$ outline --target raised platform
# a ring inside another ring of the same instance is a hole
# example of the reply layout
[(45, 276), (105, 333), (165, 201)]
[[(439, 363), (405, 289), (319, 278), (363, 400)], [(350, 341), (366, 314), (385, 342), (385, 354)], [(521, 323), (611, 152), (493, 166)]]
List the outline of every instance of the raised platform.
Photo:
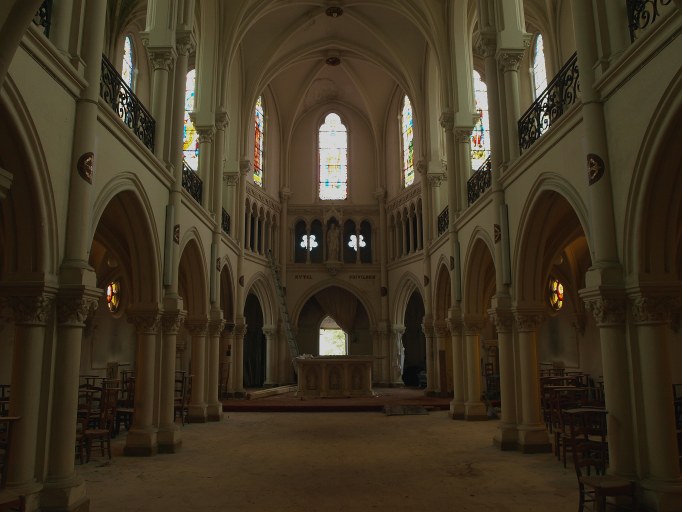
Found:
[(228, 412), (316, 412), (383, 411), (385, 407), (420, 406), (428, 410), (449, 410), (450, 398), (444, 397), (432, 397), (424, 395), (424, 390), (412, 388), (374, 388), (374, 395), (362, 397), (337, 397), (331, 398), (309, 397), (297, 397), (294, 391), (266, 396), (262, 398), (254, 399), (253, 397), (258, 396), (257, 390), (247, 390), (246, 394), (252, 396), (250, 400), (240, 399), (223, 400), (223, 411)]

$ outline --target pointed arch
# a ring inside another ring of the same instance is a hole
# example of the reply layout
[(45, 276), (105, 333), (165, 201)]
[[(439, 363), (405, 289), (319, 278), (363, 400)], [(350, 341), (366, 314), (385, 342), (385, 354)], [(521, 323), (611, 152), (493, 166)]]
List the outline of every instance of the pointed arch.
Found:
[(396, 285), (395, 299), (393, 305), (391, 317), (393, 324), (399, 325), (403, 324), (406, 309), (411, 296), (415, 292), (419, 294), (423, 302), (424, 298), (424, 291), (418, 278), (412, 272), (405, 272)]
[[(276, 312), (275, 299), (276, 295), (270, 279), (262, 272), (256, 272), (245, 286), (245, 292), (243, 296), (246, 297), (250, 294), (254, 295), (258, 298), (263, 314), (263, 321), (264, 325), (276, 325), (278, 316)], [(237, 305), (237, 314), (241, 314), (244, 309), (244, 305)]]
[(464, 262), (463, 283), (464, 281), (463, 310), (464, 314), (481, 317), (486, 316), (491, 298), (495, 291), (496, 281), (496, 273), (494, 259), (494, 244), (488, 233), (481, 228), (477, 228), (471, 236)]
[(186, 232), (181, 241), (180, 257), (178, 278), (179, 282), (179, 292), (184, 300), (184, 306), (188, 313), (188, 317), (204, 317), (208, 315), (208, 285), (206, 263), (207, 259), (201, 243), (201, 239), (196, 229)]

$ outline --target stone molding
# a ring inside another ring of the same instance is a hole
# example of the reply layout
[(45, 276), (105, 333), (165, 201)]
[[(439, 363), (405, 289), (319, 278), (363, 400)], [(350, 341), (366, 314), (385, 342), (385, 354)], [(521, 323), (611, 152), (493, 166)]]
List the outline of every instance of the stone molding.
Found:
[(208, 333), (209, 327), (209, 320), (206, 318), (194, 318), (190, 319), (188, 318), (185, 322), (185, 326), (190, 333), (192, 337), (199, 336), (205, 337)]
[(625, 298), (613, 297), (606, 298), (602, 297), (585, 299), (585, 306), (587, 310), (591, 311), (598, 327), (613, 326), (624, 326), (626, 315), (626, 302)]
[(476, 315), (466, 315), (463, 319), (463, 335), (470, 336), (479, 335), (481, 330), (485, 327), (486, 323), (485, 319), (480, 316)]
[(33, 296), (11, 296), (6, 298), (5, 306), (10, 308), (13, 312), (15, 325), (22, 325), (45, 326), (53, 307), (55, 299), (55, 294), (41, 294)]
[(186, 32), (178, 34), (176, 40), (176, 50), (178, 55), (187, 56), (194, 52), (196, 48), (196, 41), (192, 31), (188, 31)]
[(466, 143), (470, 143), (471, 134), (473, 129), (472, 127), (458, 127), (455, 131), (455, 138), (456, 142), (461, 144)]
[(129, 322), (135, 325), (136, 333), (143, 335), (155, 335), (159, 332), (159, 328), (161, 325), (161, 318), (162, 316), (160, 311), (152, 309), (148, 310), (138, 310), (132, 309), (127, 314), (127, 318)]
[(84, 327), (87, 317), (95, 312), (98, 306), (99, 300), (99, 295), (95, 296), (80, 291), (75, 294), (70, 293), (66, 294), (59, 294), (57, 298), (57, 316), (59, 325), (63, 326)]
[(180, 330), (184, 323), (186, 318), (187, 312), (183, 310), (177, 310), (175, 311), (164, 311), (162, 318), (162, 333), (167, 334), (176, 335)]
[(546, 316), (544, 312), (536, 311), (529, 311), (517, 310), (513, 312), (518, 332), (535, 332), (537, 329), (544, 320)]
[(502, 49), (498, 54), (498, 59), (500, 66), (504, 72), (513, 71), (518, 71), (521, 62), (524, 56), (525, 51), (522, 49)]
[(147, 47), (148, 54), (154, 71), (161, 70), (170, 71), (172, 68), (176, 58), (175, 51), (169, 47), (157, 48)]
[(498, 309), (488, 309), (489, 318), (495, 327), (498, 333), (503, 333), (508, 334), (513, 331), (514, 321), (514, 317), (511, 311)]
[(199, 143), (200, 145), (214, 142), (215, 126), (204, 126), (202, 127), (196, 127)]
[(231, 186), (235, 186), (239, 183), (240, 177), (240, 175), (236, 173), (225, 172), (224, 174), (223, 172), (223, 181), (226, 185)]
[(219, 110), (215, 115), (215, 124), (217, 129), (224, 131), (229, 125), (230, 120), (228, 112), (224, 110)]
[(227, 322), (224, 318), (217, 318), (209, 321), (208, 324), (208, 331), (210, 336), (220, 336), (224, 329)]
[(642, 295), (631, 298), (631, 305), (633, 316), (635, 323), (640, 325), (669, 323), (674, 306), (674, 298), (670, 296), (653, 296)]

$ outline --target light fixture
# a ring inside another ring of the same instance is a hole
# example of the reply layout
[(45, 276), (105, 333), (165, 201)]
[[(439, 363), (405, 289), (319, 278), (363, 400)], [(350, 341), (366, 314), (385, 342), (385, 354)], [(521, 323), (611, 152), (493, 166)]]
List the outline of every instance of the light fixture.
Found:
[(343, 14), (343, 10), (341, 7), (337, 6), (331, 6), (327, 8), (325, 12), (327, 16), (329, 16), (333, 18), (337, 18)]

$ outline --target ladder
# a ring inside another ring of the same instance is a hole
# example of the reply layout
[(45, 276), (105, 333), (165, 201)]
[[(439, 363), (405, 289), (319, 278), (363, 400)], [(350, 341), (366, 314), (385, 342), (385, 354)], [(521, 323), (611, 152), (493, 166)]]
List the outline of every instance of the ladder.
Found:
[(292, 364), (297, 375), (297, 367), (295, 360), (299, 355), (299, 351), (297, 343), (292, 331), (291, 326), (290, 318), (287, 310), (286, 301), (278, 270), (273, 258), (271, 250), (268, 250), (267, 254), (269, 266), (273, 276), (276, 285), (278, 297), (280, 313), (283, 321)]

